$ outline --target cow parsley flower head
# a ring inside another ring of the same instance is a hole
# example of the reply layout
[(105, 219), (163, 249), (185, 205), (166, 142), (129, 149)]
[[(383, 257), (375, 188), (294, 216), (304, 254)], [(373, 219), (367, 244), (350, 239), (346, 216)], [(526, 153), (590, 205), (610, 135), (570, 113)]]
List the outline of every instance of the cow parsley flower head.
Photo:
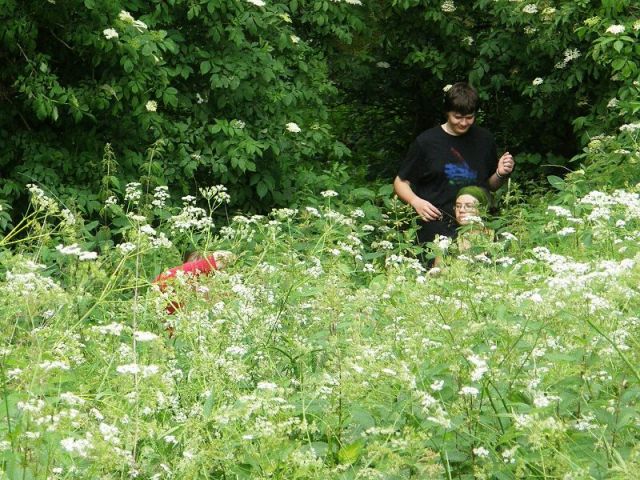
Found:
[(333, 190), (326, 190), (321, 192), (321, 196), (328, 198), (337, 197), (338, 195), (338, 193)]
[(103, 29), (103, 34), (107, 40), (112, 40), (110, 39), (118, 38), (119, 36), (118, 32), (114, 29), (113, 28), (109, 28), (104, 30)]
[(640, 130), (640, 122), (637, 123), (625, 124), (618, 128), (622, 132), (636, 132), (634, 131)]
[(573, 48), (575, 49), (566, 49), (564, 52), (564, 61), (567, 63), (571, 61), (580, 57), (581, 56), (581, 52), (577, 49)]
[(152, 100), (149, 100), (145, 105), (146, 110), (150, 112), (156, 112), (157, 110), (158, 105), (156, 101)]
[(33, 205), (36, 209), (41, 209), (46, 211), (51, 214), (59, 213), (59, 207), (55, 200), (47, 196), (41, 188), (34, 184), (27, 184), (26, 186), (29, 191), (31, 195), (31, 201)]
[(625, 25), (615, 24), (610, 26), (606, 29), (606, 33), (609, 33), (614, 35), (618, 35), (625, 32)]
[(536, 4), (528, 4), (524, 6), (522, 10), (525, 13), (530, 14), (534, 14), (538, 12), (538, 8)]
[(297, 133), (301, 132), (301, 128), (294, 122), (290, 122), (286, 124), (286, 130), (292, 133)]
[(135, 331), (134, 333), (134, 337), (137, 342), (148, 342), (153, 341), (160, 337), (157, 335), (151, 332), (145, 331)]
[(452, 240), (450, 237), (442, 235), (437, 235), (435, 239), (434, 238), (434, 242), (441, 250), (446, 251), (449, 247), (451, 244)]
[(125, 190), (125, 201), (130, 201), (135, 203), (135, 202), (139, 201), (142, 195), (141, 183), (137, 182), (131, 182), (126, 185)]
[(245, 0), (249, 3), (259, 7), (262, 7), (266, 5), (264, 1), (262, 0)]
[(217, 185), (208, 187), (200, 188), (199, 190), (201, 195), (206, 199), (220, 204), (224, 203), (229, 204), (231, 196), (228, 194), (228, 190), (226, 186), (221, 184)]
[(135, 19), (128, 11), (122, 10), (119, 14), (118, 16), (119, 20), (123, 21), (123, 22), (132, 24), (135, 20)]
[(540, 85), (544, 82), (543, 78), (539, 77), (536, 77), (532, 82), (533, 85), (536, 86)]
[(479, 391), (476, 387), (468, 386), (464, 386), (460, 389), (459, 393), (460, 395), (476, 397), (479, 393)]
[(445, 0), (441, 5), (441, 10), (446, 13), (451, 13), (455, 11), (456, 9), (455, 3), (451, 0)]
[(484, 447), (480, 446), (473, 449), (473, 454), (480, 458), (487, 458), (489, 455), (489, 451)]
[[(133, 23), (133, 25), (137, 30), (141, 32), (148, 29), (148, 27), (143, 21), (139, 20), (135, 20)], [(156, 61), (158, 60), (156, 57)]]
[(89, 450), (94, 447), (89, 438), (82, 439), (66, 438), (62, 440), (61, 439), (60, 444), (63, 449), (68, 452), (82, 458), (86, 458), (89, 454)]

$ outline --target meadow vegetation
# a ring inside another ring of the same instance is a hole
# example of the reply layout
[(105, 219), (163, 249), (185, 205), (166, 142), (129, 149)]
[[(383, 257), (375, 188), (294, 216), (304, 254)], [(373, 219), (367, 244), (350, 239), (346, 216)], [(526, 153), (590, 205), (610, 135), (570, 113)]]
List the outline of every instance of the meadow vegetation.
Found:
[[(503, 215), (490, 221), (498, 240), (458, 256), (451, 244), (440, 272), (428, 272), (416, 258), (412, 213), (392, 196), (389, 187), (325, 190), (292, 208), (273, 209), (268, 215), (222, 215), (230, 197), (221, 184), (182, 199), (182, 208), (169, 207), (167, 188), (144, 192), (140, 184), (129, 184), (124, 198), (111, 198), (103, 213), (120, 226), (118, 241), (89, 251), (81, 220), (40, 189), (31, 185), (31, 210), (2, 240), (2, 409), (0, 466), (4, 478), (344, 478), (632, 478), (640, 462), (638, 445), (640, 377), (638, 366), (640, 187), (637, 171), (638, 127), (599, 141), (587, 148), (583, 164), (564, 179), (550, 177), (554, 190), (525, 200), (514, 181), (502, 198)], [(196, 282), (181, 277), (164, 292), (151, 282), (164, 269), (180, 262), (180, 252), (190, 244), (206, 250), (225, 248), (238, 254), (236, 264)], [(610, 161), (621, 141), (635, 151), (622, 162)], [(606, 188), (599, 182), (605, 173), (625, 180)], [(183, 307), (167, 316), (165, 306), (178, 298)]]
[[(639, 10), (632, 0), (532, 2), (517, 1), (203, 0), (73, 0), (56, 2), (0, 0), (0, 295), (0, 479), (380, 479), (470, 478), (634, 479), (640, 466), (640, 316), (640, 147)], [(439, 99), (446, 84), (468, 78), (484, 97), (477, 121), (495, 132), (498, 143), (516, 153), (517, 171), (498, 194), (499, 211), (485, 221), (497, 237), (459, 253), (455, 242), (440, 240), (423, 248), (416, 245), (413, 211), (393, 196), (390, 184), (397, 160), (415, 132), (441, 118)], [(196, 280), (179, 276), (164, 290), (152, 281), (190, 249), (234, 251), (236, 263)], [(424, 258), (442, 256), (442, 267), (427, 271)], [(173, 301), (181, 305), (172, 316), (165, 310)]]

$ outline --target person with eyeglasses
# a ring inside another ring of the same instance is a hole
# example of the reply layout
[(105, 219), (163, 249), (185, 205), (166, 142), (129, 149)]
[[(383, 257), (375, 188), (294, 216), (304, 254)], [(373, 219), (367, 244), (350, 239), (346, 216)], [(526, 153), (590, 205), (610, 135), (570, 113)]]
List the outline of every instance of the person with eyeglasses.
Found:
[(459, 252), (464, 252), (470, 250), (473, 246), (493, 240), (494, 236), (494, 232), (485, 226), (486, 217), (492, 202), (491, 195), (488, 191), (481, 187), (477, 186), (467, 186), (458, 191), (454, 205), (455, 219), (458, 226), (457, 243)]

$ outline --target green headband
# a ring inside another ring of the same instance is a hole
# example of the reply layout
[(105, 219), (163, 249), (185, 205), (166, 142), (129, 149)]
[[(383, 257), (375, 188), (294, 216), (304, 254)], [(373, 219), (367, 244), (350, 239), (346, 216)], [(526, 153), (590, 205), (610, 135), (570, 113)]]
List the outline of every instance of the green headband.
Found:
[(491, 196), (484, 188), (476, 186), (467, 186), (460, 189), (456, 195), (456, 199), (461, 196), (466, 194), (471, 196), (478, 200), (480, 207), (489, 208), (491, 205)]

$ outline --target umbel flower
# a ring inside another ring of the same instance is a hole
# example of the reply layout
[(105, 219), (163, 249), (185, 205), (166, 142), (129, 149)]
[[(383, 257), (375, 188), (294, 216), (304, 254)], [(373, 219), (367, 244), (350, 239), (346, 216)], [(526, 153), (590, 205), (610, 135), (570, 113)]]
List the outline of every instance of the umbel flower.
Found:
[(610, 26), (606, 29), (606, 33), (610, 33), (614, 35), (617, 35), (625, 32), (625, 25), (615, 24)]
[(286, 130), (292, 133), (297, 133), (301, 132), (301, 128), (294, 122), (290, 122), (286, 124)]

